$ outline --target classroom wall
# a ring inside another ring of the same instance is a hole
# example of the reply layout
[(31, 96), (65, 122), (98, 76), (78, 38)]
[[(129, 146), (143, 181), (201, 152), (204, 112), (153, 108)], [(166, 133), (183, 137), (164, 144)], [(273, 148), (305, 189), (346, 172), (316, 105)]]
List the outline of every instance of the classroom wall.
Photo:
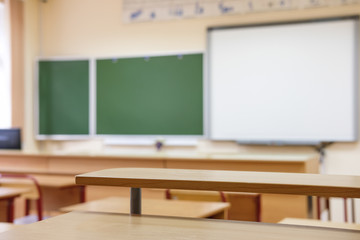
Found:
[(8, 1), (10, 7), (11, 27), (11, 64), (12, 86), (11, 96), (12, 106), (12, 115), (11, 119), (12, 123), (12, 127), (23, 128), (24, 124), (24, 86), (23, 82), (24, 76), (24, 72), (18, 70), (24, 68), (24, 41), (23, 43), (24, 35), (24, 29), (23, 2), (19, 1)]
[[(158, 53), (173, 53), (185, 51), (199, 51), (204, 52), (206, 48), (206, 27), (214, 26), (303, 19), (360, 14), (360, 5), (352, 5), (337, 7), (247, 14), (217, 17), (126, 24), (122, 24), (122, 1), (118, 0), (50, 0), (46, 1), (30, 0), (25, 0), (25, 119), (25, 142), (24, 146), (26, 151), (73, 151), (77, 147), (83, 151), (102, 150), (109, 148), (126, 151), (153, 151), (153, 149), (139, 146), (121, 146), (105, 147), (98, 139), (85, 142), (40, 142), (35, 141), (33, 108), (34, 100), (34, 60), (36, 56), (48, 57), (53, 56), (117, 56)], [(334, 174), (355, 174), (360, 175), (360, 143), (336, 143), (328, 148), (323, 172)], [(201, 141), (197, 147), (168, 148), (169, 151), (241, 152), (248, 153), (254, 152), (271, 153), (314, 153), (315, 149), (308, 147), (273, 147), (255, 146), (249, 147), (239, 146), (231, 142), (220, 143), (207, 141)], [(360, 212), (360, 206), (356, 210)], [(341, 219), (341, 215), (336, 217)]]
[(38, 144), (35, 140), (34, 125), (34, 76), (35, 72), (34, 65), (34, 60), (39, 53), (39, 25), (38, 16), (39, 18), (38, 9), (38, 1), (34, 0), (26, 0), (24, 3), (24, 71), (24, 120), (23, 143), (23, 147), (25, 151), (32, 152), (37, 152), (39, 148), (38, 149)]

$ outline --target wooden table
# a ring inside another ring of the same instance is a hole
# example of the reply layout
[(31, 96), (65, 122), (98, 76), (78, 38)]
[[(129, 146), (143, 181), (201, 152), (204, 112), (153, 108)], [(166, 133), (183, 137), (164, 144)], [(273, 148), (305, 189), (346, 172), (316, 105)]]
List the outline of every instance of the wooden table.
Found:
[[(14, 200), (15, 198), (20, 196), (21, 194), (29, 191), (29, 189), (23, 188), (16, 188), (0, 187), (0, 202), (4, 202), (6, 210), (0, 211), (6, 213), (6, 220), (8, 222), (13, 222), (14, 218)], [(3, 216), (0, 216), (0, 221), (4, 221), (5, 219)]]
[(360, 198), (360, 176), (332, 175), (310, 174), (288, 173), (253, 172), (231, 171), (189, 170), (171, 169), (141, 168), (118, 168), (114, 169), (108, 169), (82, 174), (76, 176), (76, 183), (86, 185), (119, 186), (125, 187), (144, 188), (184, 189), (241, 192), (275, 193), (276, 194), (294, 194), (333, 197), (339, 197)]
[(0, 222), (0, 233), (3, 232), (7, 231), (15, 227), (17, 225), (11, 224), (13, 223), (8, 223)]
[(271, 224), (231, 221), (181, 218), (138, 216), (131, 216), (119, 214), (72, 212), (32, 224), (16, 227), (15, 229), (0, 233), (0, 239), (13, 240), (25, 239), (30, 240), (46, 239), (59, 240), (74, 240), (79, 239), (96, 240), (100, 239), (115, 240), (140, 240), (179, 239), (196, 240), (200, 239), (213, 240), (217, 240), (221, 239), (232, 240), (244, 239), (249, 240), (272, 240), (276, 239), (281, 240), (356, 240), (360, 240), (360, 231), (343, 230), (309, 227), (294, 226), (282, 224)]
[[(86, 199), (85, 186), (75, 184), (75, 178), (72, 176), (47, 175), (34, 174), (31, 176), (34, 176), (45, 193), (44, 194), (44, 202), (49, 204), (50, 206), (50, 202), (54, 204), (54, 195), (62, 199), (62, 203), (59, 202), (59, 206), (63, 206), (69, 202), (85, 202)], [(69, 195), (73, 196), (69, 199), (64, 199)], [(50, 197), (52, 194), (52, 201), (46, 199)]]
[(118, 186), (127, 187), (131, 187), (131, 213), (137, 214), (141, 213), (141, 188), (152, 188), (202, 190), (241, 192), (272, 193), (277, 194), (291, 194), (332, 197), (337, 197), (360, 198), (360, 176), (325, 175), (313, 174), (279, 173), (255, 172), (225, 171), (191, 170), (170, 169), (130, 168), (118, 168), (116, 169), (109, 169), (78, 175), (76, 177), (76, 183), (84, 185)]
[[(31, 174), (36, 179), (38, 183), (41, 188), (43, 201), (43, 208), (47, 213), (47, 215), (51, 215), (51, 212), (57, 211), (61, 207), (81, 202), (85, 202), (85, 186), (75, 184), (75, 178), (72, 176), (43, 175), (41, 174)], [(10, 187), (14, 186), (21, 187), (26, 187), (35, 184), (28, 179), (24, 178), (18, 178), (6, 177), (4, 178), (0, 178), (0, 184), (4, 186)]]
[(285, 224), (295, 225), (308, 226), (321, 227), (332, 228), (345, 229), (356, 230), (360, 231), (360, 224), (341, 223), (335, 222), (325, 221), (310, 219), (287, 218), (286, 218), (281, 221), (278, 223)]
[[(211, 202), (189, 201), (183, 201), (159, 199), (143, 199), (143, 207), (142, 205), (143, 214), (148, 215), (170, 216), (196, 218), (215, 218), (226, 219), (226, 212), (230, 205), (229, 203), (221, 202)], [(110, 197), (112, 198), (107, 198), (74, 205), (61, 208), (60, 210), (64, 212), (78, 211), (114, 213), (129, 213), (130, 209), (129, 198), (117, 197)]]
[[(33, 174), (30, 176), (33, 176), (38, 182), (41, 187), (63, 188), (72, 187), (76, 186), (75, 180), (74, 177), (70, 176), (66, 176), (46, 175)], [(11, 178), (0, 178), (0, 183), (3, 184), (20, 184), (26, 185), (30, 184), (28, 179), (16, 178), (16, 179), (9, 177)]]

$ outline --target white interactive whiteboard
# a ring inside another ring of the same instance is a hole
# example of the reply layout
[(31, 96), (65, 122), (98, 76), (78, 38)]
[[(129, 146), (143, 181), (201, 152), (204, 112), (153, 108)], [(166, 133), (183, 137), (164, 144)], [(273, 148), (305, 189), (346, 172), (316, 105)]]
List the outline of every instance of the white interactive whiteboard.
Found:
[(357, 114), (358, 48), (358, 18), (331, 19), (314, 21), (222, 28), (213, 28), (208, 30), (208, 66), (209, 88), (209, 135), (212, 140), (237, 140), (241, 142), (290, 143), (309, 143), (343, 141), (355, 141), (357, 137)]

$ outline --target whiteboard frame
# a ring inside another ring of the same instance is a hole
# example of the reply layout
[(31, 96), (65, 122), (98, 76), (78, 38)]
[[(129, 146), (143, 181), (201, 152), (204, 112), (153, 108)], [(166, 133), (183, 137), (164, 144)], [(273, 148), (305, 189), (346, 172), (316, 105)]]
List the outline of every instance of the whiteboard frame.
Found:
[[(359, 45), (360, 35), (359, 37), (360, 15), (353, 15), (349, 16), (344, 16), (325, 18), (316, 18), (307, 20), (283, 21), (276, 21), (272, 22), (237, 25), (207, 27), (207, 51), (206, 72), (208, 84), (207, 90), (208, 94), (207, 124), (208, 128), (207, 135), (209, 140), (220, 141), (235, 141), (240, 144), (261, 145), (317, 145), (322, 142), (354, 142), (358, 141), (359, 129), (359, 95)], [(211, 92), (212, 84), (210, 71), (211, 63), (210, 55), (211, 47), (211, 38), (210, 33), (213, 31), (219, 30), (262, 27), (271, 26), (292, 25), (297, 24), (312, 23), (325, 22), (338, 21), (341, 20), (354, 20), (355, 24), (354, 35), (355, 39), (354, 70), (353, 88), (354, 104), (353, 112), (355, 116), (353, 130), (354, 128), (354, 140), (340, 141), (336, 139), (320, 139), (308, 141), (288, 139), (278, 140), (280, 139), (268, 140), (257, 140), (235, 139), (217, 139), (212, 137), (211, 127), (212, 123), (211, 116)]]

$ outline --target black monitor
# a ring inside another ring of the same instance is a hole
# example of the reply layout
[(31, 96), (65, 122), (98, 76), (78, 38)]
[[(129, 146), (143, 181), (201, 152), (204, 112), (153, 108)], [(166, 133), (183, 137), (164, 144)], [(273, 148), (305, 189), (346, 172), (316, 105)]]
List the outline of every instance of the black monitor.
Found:
[(21, 149), (21, 132), (19, 128), (14, 128), (10, 129), (0, 129), (0, 149)]

